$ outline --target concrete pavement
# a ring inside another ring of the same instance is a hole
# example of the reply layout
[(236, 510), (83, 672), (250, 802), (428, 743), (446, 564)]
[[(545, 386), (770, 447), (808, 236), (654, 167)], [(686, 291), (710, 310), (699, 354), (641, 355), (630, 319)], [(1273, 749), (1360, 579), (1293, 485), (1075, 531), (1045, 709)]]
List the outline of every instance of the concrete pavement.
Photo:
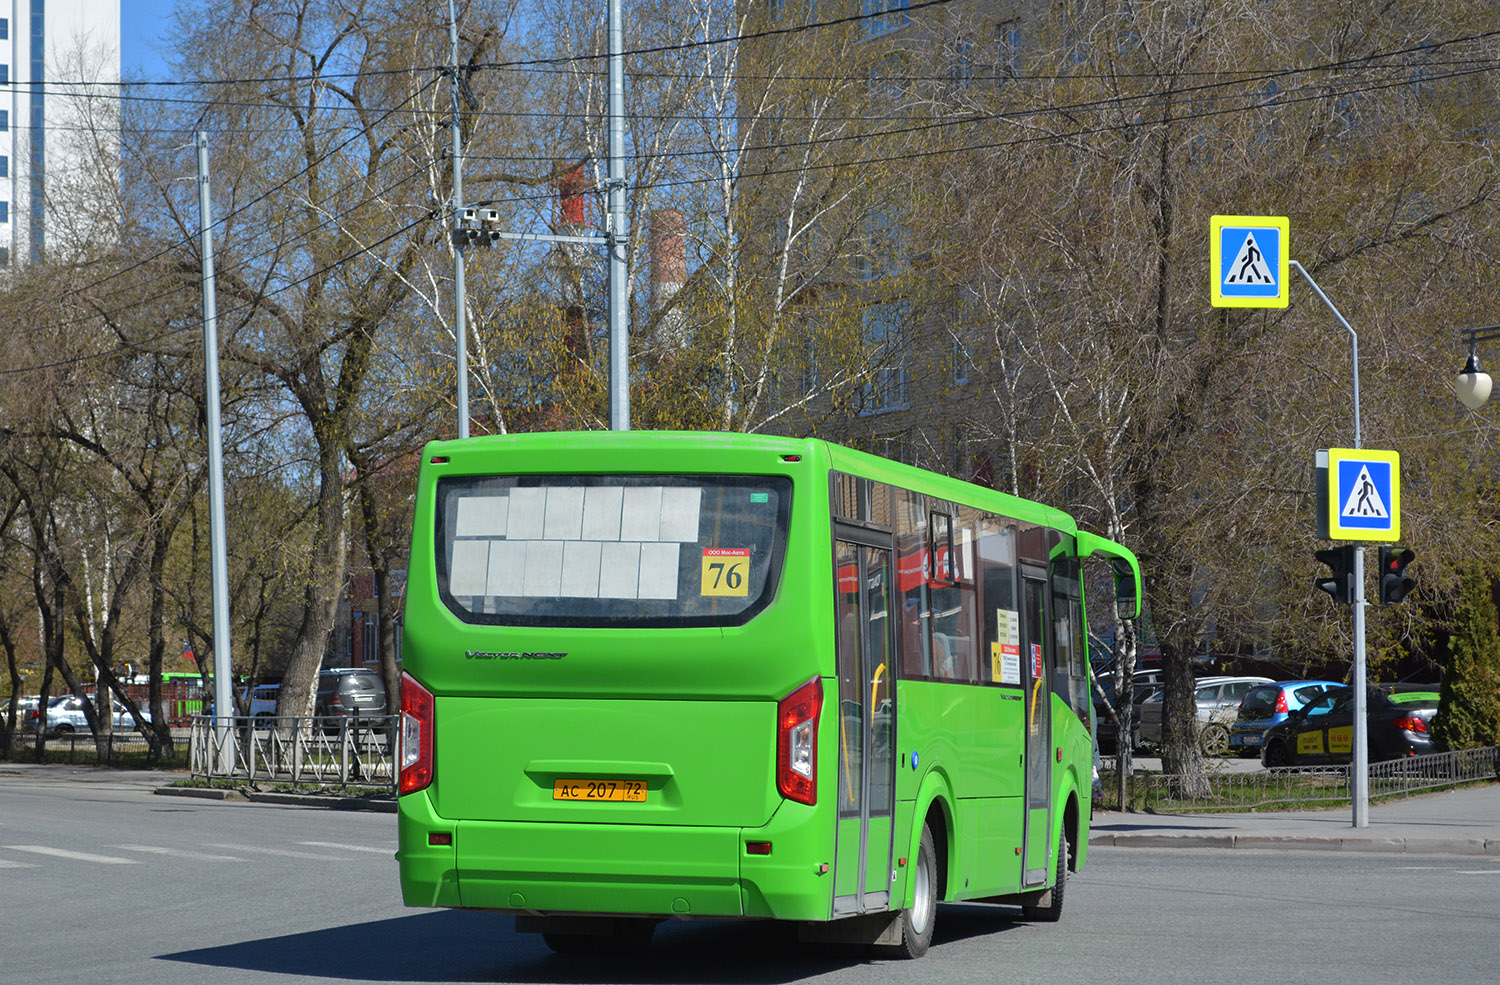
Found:
[(1500, 856), (1500, 782), (1463, 789), (1414, 795), (1369, 805), (1369, 826), (1355, 829), (1351, 805), (1319, 811), (1201, 814), (1165, 814), (1097, 812), (1091, 821), (1090, 847), (1208, 848), (1347, 851)]

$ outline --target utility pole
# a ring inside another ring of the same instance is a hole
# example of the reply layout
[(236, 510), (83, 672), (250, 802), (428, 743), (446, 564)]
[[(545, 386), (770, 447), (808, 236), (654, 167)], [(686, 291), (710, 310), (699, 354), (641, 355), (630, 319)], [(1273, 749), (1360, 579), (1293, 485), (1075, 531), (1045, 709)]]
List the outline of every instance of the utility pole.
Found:
[[(1354, 648), (1352, 683), (1354, 700), (1351, 773), (1352, 827), (1363, 828), (1368, 826), (1368, 759), (1367, 682), (1364, 570), (1363, 544), (1354, 546), (1351, 576), (1354, 590), (1352, 631)], [(1290, 260), (1289, 265), (1300, 273), (1350, 336), (1352, 365), (1353, 449), (1361, 449), (1360, 399), (1358, 337), (1356, 332), (1303, 266), (1295, 260)]]
[(456, 234), (462, 221), (463, 207), (462, 166), (462, 148), (459, 113), (461, 93), (458, 59), (458, 37), (455, 0), (449, 0), (451, 73), (451, 149), (453, 176), (451, 229), (454, 255), (456, 363), (457, 381), (457, 430), (459, 439), (469, 438), (469, 413), (466, 340), (465, 238)]
[(624, 174), (623, 19), (620, 0), (609, 0), (607, 25), (608, 62), (607, 211), (605, 236), (582, 236), (500, 232), (485, 221), (483, 230), (467, 225), (479, 210), (464, 209), (461, 168), (462, 152), (458, 113), (462, 87), (458, 71), (458, 41), (455, 0), (449, 0), (452, 89), (453, 224), (450, 231), (455, 247), (455, 324), (457, 344), (459, 438), (468, 438), (468, 392), (465, 324), (464, 247), (473, 238), (485, 245), (497, 239), (597, 245), (603, 242), (608, 252), (608, 309), (610, 344), (609, 407), (611, 430), (630, 430), (629, 389), (629, 312), (627, 270), (629, 239), (625, 194), (627, 184)]
[[(214, 264), (212, 247), (210, 190), (207, 134), (199, 130), (196, 134), (200, 220), (202, 295), (204, 339), (206, 423), (210, 480), (211, 576), (214, 651), (214, 748), (216, 752), (214, 770), (222, 775), (233, 773), (235, 734), (231, 724), (234, 713), (230, 629), (229, 622), (220, 405)], [(109, 703), (104, 703), (105, 714), (109, 714)]]
[(609, 0), (608, 15), (608, 152), (609, 156), (607, 187), (609, 214), (607, 230), (610, 342), (610, 425), (612, 430), (630, 430), (629, 383), (629, 324), (627, 270), (629, 239), (625, 206), (624, 147), (623, 47), (622, 0)]

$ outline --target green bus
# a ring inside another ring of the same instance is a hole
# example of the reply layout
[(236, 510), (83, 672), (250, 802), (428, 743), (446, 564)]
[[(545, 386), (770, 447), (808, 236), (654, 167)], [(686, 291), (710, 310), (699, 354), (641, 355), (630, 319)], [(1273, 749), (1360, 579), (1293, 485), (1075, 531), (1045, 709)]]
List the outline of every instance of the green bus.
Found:
[(1059, 510), (824, 442), (724, 433), (593, 432), (529, 434), (430, 443), (423, 451), (406, 596), (399, 761), (399, 870), (406, 905), (507, 911), (559, 952), (643, 947), (660, 920), (738, 917), (795, 921), (810, 939), (864, 941), (912, 958), (928, 949), (939, 900), (1018, 903), (1031, 918), (1057, 919), (1066, 876), (1087, 858), (1093, 750), (1081, 559), (1100, 553), (1113, 565), (1117, 599), (1139, 604), (1140, 569), (1128, 549), (1083, 531)]

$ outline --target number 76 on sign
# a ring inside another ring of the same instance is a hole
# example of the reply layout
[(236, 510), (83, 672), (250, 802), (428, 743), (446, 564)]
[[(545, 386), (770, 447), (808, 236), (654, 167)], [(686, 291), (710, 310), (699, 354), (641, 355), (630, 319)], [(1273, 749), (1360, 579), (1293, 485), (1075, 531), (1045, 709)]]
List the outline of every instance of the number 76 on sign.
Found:
[(720, 596), (749, 597), (749, 582), (750, 550), (746, 548), (705, 548), (703, 552), (701, 590), (701, 596)]

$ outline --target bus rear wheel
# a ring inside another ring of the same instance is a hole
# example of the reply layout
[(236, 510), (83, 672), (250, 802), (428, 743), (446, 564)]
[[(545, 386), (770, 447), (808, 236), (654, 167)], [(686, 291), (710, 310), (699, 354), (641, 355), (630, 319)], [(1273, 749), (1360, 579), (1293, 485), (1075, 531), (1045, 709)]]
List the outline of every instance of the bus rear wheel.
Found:
[(1057, 853), (1055, 881), (1053, 888), (1043, 895), (1038, 905), (1023, 905), (1023, 914), (1026, 919), (1042, 922), (1057, 922), (1060, 918), (1062, 910), (1066, 880), (1069, 866), (1069, 857), (1070, 846), (1065, 833), (1061, 833)]
[(918, 958), (926, 953), (932, 940), (936, 915), (938, 881), (934, 840), (929, 826), (924, 824), (915, 865), (912, 874), (914, 897), (912, 906), (901, 913), (902, 942), (892, 947), (895, 956), (903, 958)]

